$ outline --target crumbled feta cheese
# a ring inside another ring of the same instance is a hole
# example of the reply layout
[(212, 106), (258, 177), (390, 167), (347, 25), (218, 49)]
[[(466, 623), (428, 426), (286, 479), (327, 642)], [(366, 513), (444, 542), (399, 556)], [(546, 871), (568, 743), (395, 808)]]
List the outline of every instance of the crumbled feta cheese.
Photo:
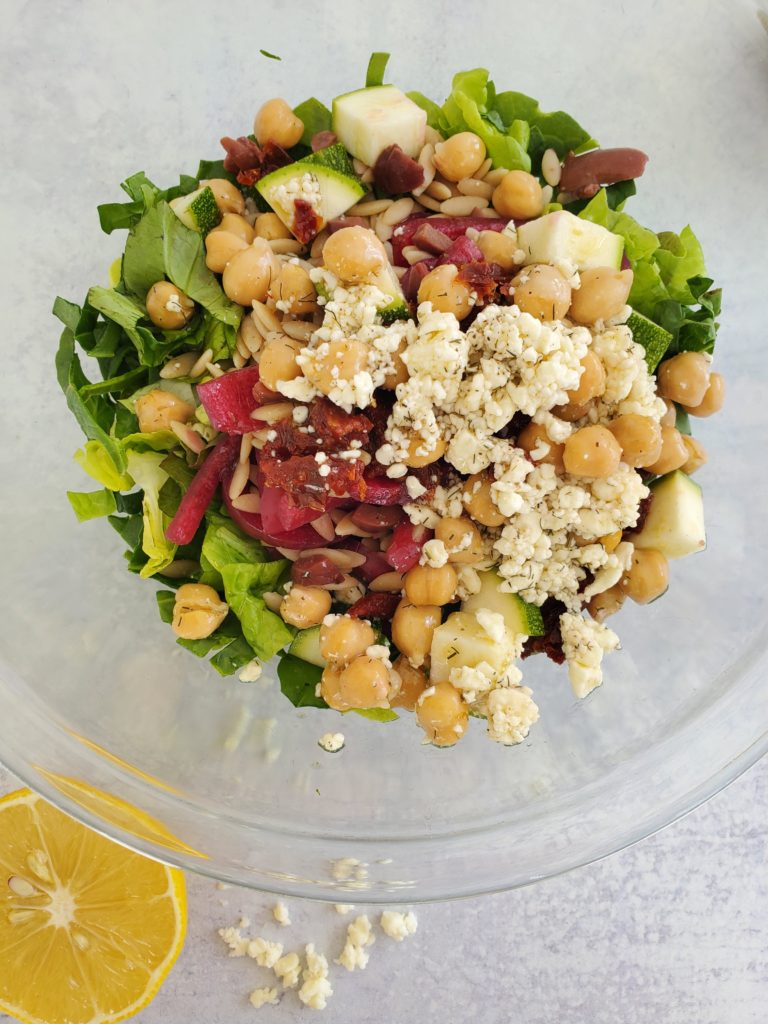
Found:
[(539, 718), (538, 708), (532, 698), (532, 691), (527, 687), (514, 686), (510, 687), (496, 687), (487, 697), (487, 729), (489, 737), (493, 740), (505, 744), (518, 744), (526, 738), (531, 727)]
[(181, 305), (179, 293), (173, 293), (169, 295), (164, 307), (170, 312), (184, 313)]
[(259, 680), (262, 675), (262, 667), (258, 660), (254, 659), (246, 664), (240, 671), (238, 677), (242, 682), (254, 682)]
[(459, 600), (464, 600), (472, 595), (480, 592), (482, 584), (478, 572), (474, 567), (467, 564), (461, 564), (456, 567), (458, 580), (457, 586), (456, 595)]
[(444, 542), (436, 538), (432, 538), (424, 544), (420, 558), (420, 564), (435, 568), (440, 568), (447, 564), (449, 560), (449, 555)]
[(370, 646), (366, 649), (365, 653), (367, 657), (384, 662), (387, 667), (391, 667), (390, 656), (390, 650), (388, 646), (384, 644), (375, 644)]
[(218, 930), (218, 934), (229, 948), (231, 957), (243, 957), (247, 955), (249, 940), (242, 936), (240, 928), (236, 927), (226, 927)]
[(303, 984), (299, 990), (298, 995), (301, 1002), (313, 1009), (321, 1010), (326, 1008), (328, 998), (332, 996), (333, 990), (328, 978), (328, 963), (326, 957), (316, 952), (314, 944), (310, 943), (305, 948), (306, 966), (302, 973)]
[(319, 466), (317, 471), (319, 476), (324, 478), (329, 476), (331, 472), (331, 466), (326, 463), (324, 463)]
[(362, 970), (367, 966), (370, 955), (366, 949), (375, 942), (375, 937), (372, 931), (371, 923), (367, 915), (360, 915), (348, 925), (345, 943), (340, 955), (335, 962), (349, 971)]
[(491, 640), (497, 643), (502, 643), (506, 638), (507, 632), (503, 616), (499, 613), (494, 612), (487, 609), (481, 609), (475, 613), (475, 618), (481, 627)]
[(272, 914), (275, 921), (282, 926), (288, 926), (291, 922), (290, 915), (287, 907), (283, 901), (279, 901), (272, 907)]
[(407, 492), (411, 499), (416, 499), (418, 498), (427, 492), (427, 488), (423, 486), (417, 477), (413, 476), (407, 476), (405, 483)]
[(254, 1008), (259, 1009), (265, 1005), (277, 1005), (279, 1001), (277, 988), (261, 987), (251, 992), (249, 999), (250, 1003)]
[(283, 947), (281, 943), (276, 942), (272, 942), (262, 937), (258, 937), (248, 941), (247, 955), (251, 958), (255, 960), (261, 967), (272, 968), (277, 962), (283, 954)]
[(599, 357), (606, 371), (606, 383), (604, 392), (599, 401), (589, 414), (591, 422), (602, 422), (620, 415), (633, 413), (659, 420), (665, 411), (664, 403), (656, 394), (654, 377), (649, 372), (642, 346), (634, 342), (629, 328), (623, 325), (606, 328), (594, 334), (591, 349)]
[(348, 858), (341, 858), (332, 862), (332, 877), (338, 881), (348, 881), (353, 879), (360, 880), (367, 876), (366, 866), (361, 862), (355, 858), (350, 857)]
[(342, 904), (338, 903), (333, 906), (336, 912), (341, 915), (345, 915), (349, 913), (354, 909), (354, 905), (348, 904)]
[(299, 956), (295, 953), (289, 953), (281, 957), (273, 966), (273, 971), (282, 984), (285, 989), (294, 988), (298, 985), (301, 973), (301, 962)]
[(415, 914), (410, 911), (406, 913), (388, 910), (381, 913), (380, 925), (385, 934), (392, 939), (398, 942), (402, 941), (409, 936), (414, 934), (417, 929), (417, 919)]
[(333, 733), (329, 732), (322, 735), (318, 741), (318, 745), (327, 752), (334, 753), (339, 751), (343, 748), (345, 741), (345, 737), (341, 732)]
[(273, 199), (273, 204), (286, 211), (292, 211), (296, 200), (303, 201), (309, 204), (315, 212), (319, 212), (322, 204), (322, 195), (320, 183), (317, 177), (309, 172), (305, 172), (300, 178), (294, 178), (279, 186), (275, 191)]
[(569, 678), (575, 695), (580, 698), (587, 696), (591, 691), (602, 683), (603, 679), (601, 664), (603, 655), (619, 647), (619, 637), (604, 625), (593, 620), (584, 618), (579, 614), (567, 612), (560, 616), (560, 626), (563, 643), (563, 648), (568, 666)]
[(292, 421), (298, 425), (304, 424), (307, 420), (309, 415), (309, 410), (306, 406), (300, 405), (296, 405), (292, 411)]
[(387, 467), (386, 472), (387, 477), (394, 479), (398, 479), (406, 476), (408, 472), (408, 466), (402, 463), (395, 463)]

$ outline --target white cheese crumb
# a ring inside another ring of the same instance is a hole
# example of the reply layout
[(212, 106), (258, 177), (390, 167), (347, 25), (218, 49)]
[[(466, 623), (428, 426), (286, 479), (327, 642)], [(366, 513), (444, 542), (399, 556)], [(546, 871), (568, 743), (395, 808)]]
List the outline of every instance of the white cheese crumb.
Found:
[(244, 682), (253, 682), (257, 681), (261, 678), (263, 669), (260, 663), (255, 659), (250, 661), (240, 670), (238, 678)]
[(288, 953), (283, 956), (274, 964), (273, 971), (282, 984), (285, 989), (294, 988), (298, 985), (301, 973), (301, 962), (299, 956), (295, 953)]
[(527, 687), (514, 686), (510, 687), (498, 687), (489, 694), (487, 704), (488, 735), (492, 740), (506, 744), (518, 744), (526, 738), (531, 727), (539, 718), (538, 708), (532, 699), (532, 691)]
[(446, 565), (449, 560), (449, 555), (447, 550), (443, 541), (433, 538), (425, 543), (420, 558), (420, 564), (435, 568), (440, 568)]
[(254, 1008), (259, 1009), (265, 1005), (277, 1005), (279, 1001), (277, 988), (261, 987), (251, 992), (249, 999), (250, 1003)]
[(248, 950), (249, 940), (241, 935), (240, 929), (235, 927), (226, 927), (218, 930), (218, 934), (229, 948), (231, 957), (242, 957), (246, 956)]
[(255, 960), (261, 967), (272, 968), (277, 962), (283, 954), (283, 947), (281, 943), (273, 942), (261, 937), (248, 941), (247, 954), (250, 958)]
[(371, 946), (376, 941), (372, 931), (371, 923), (367, 915), (360, 915), (348, 925), (345, 944), (340, 955), (335, 962), (349, 971), (366, 969), (370, 955), (367, 951), (367, 947)]
[(475, 613), (475, 617), (478, 623), (490, 639), (497, 643), (502, 643), (506, 636), (506, 628), (503, 616), (499, 613), (493, 612), (488, 609), (481, 609)]
[(309, 415), (309, 410), (306, 406), (298, 405), (292, 409), (292, 416), (294, 423), (300, 425), (305, 423)]
[(603, 679), (601, 664), (604, 653), (614, 650), (619, 646), (619, 638), (614, 632), (604, 625), (593, 620), (584, 618), (579, 614), (567, 612), (560, 616), (560, 626), (563, 643), (563, 648), (568, 666), (569, 678), (575, 695), (579, 698), (583, 698), (602, 683)]
[(406, 479), (405, 484), (409, 497), (414, 500), (426, 493), (427, 488), (423, 486), (417, 477), (408, 475)]
[(322, 735), (318, 741), (318, 745), (327, 752), (332, 753), (340, 751), (343, 747), (345, 743), (345, 737), (341, 732), (333, 733), (329, 732)]
[(310, 943), (305, 946), (306, 966), (302, 973), (303, 984), (299, 990), (298, 995), (301, 1002), (313, 1009), (321, 1010), (326, 1008), (328, 998), (334, 993), (328, 978), (328, 963), (326, 957), (316, 952), (314, 944)]
[(402, 941), (409, 936), (414, 934), (417, 929), (417, 919), (415, 914), (410, 911), (406, 913), (390, 910), (382, 912), (380, 920), (380, 925), (385, 934), (392, 939), (398, 942)]
[(275, 921), (282, 926), (289, 926), (291, 922), (289, 910), (283, 901), (279, 901), (272, 907), (272, 914)]
[(333, 906), (336, 912), (341, 915), (346, 915), (354, 910), (354, 905), (338, 903)]

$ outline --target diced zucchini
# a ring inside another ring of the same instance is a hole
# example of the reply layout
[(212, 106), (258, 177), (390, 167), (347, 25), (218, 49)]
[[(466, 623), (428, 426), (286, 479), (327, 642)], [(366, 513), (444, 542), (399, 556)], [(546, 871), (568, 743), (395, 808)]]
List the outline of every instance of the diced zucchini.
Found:
[(204, 236), (221, 222), (222, 215), (216, 203), (214, 194), (210, 186), (203, 186), (188, 194), (172, 200), (169, 204), (180, 221), (189, 228), (198, 232)]
[(395, 86), (385, 85), (359, 90), (337, 97), (332, 103), (332, 119), (333, 131), (349, 152), (369, 166), (373, 166), (383, 150), (396, 143), (410, 157), (415, 158), (424, 146), (427, 114)]
[(650, 372), (654, 372), (670, 344), (672, 340), (672, 335), (648, 318), (637, 312), (633, 311), (627, 321), (627, 325), (631, 331), (634, 341), (640, 344), (645, 350), (645, 359)]
[(703, 550), (706, 546), (704, 512), (701, 488), (682, 471), (678, 470), (668, 474), (651, 484), (653, 499), (642, 531), (630, 538), (637, 549), (657, 549), (669, 559), (679, 558)]
[(572, 262), (579, 271), (597, 267), (621, 267), (624, 239), (601, 226), (580, 218), (565, 210), (559, 210), (519, 225), (517, 229), (518, 244), (525, 254), (524, 264), (544, 263), (553, 264), (563, 261)]
[[(255, 187), (283, 222), (302, 242), (306, 242), (324, 227), (327, 221), (339, 216), (356, 203), (367, 191), (355, 174), (343, 146), (336, 144), (311, 156), (278, 169), (260, 180)], [(316, 222), (308, 227), (297, 219), (296, 200), (307, 202), (315, 214)]]
[(475, 667), (484, 661), (496, 672), (500, 674), (506, 669), (513, 654), (513, 638), (509, 633), (501, 643), (491, 638), (480, 625), (474, 613), (460, 610), (449, 615), (445, 622), (434, 630), (431, 648), (430, 682), (434, 683), (448, 681), (452, 670), (456, 668)]
[(321, 626), (317, 625), (300, 631), (295, 635), (288, 649), (288, 653), (319, 667), (325, 667), (327, 661), (322, 655), (320, 649), (320, 638)]
[(483, 610), (494, 612), (502, 615), (507, 629), (512, 635), (539, 636), (545, 633), (540, 609), (535, 605), (525, 602), (519, 595), (505, 592), (499, 589), (503, 580), (495, 570), (478, 573), (481, 581), (481, 588), (479, 592), (471, 595), (462, 602), (462, 611), (476, 613)]

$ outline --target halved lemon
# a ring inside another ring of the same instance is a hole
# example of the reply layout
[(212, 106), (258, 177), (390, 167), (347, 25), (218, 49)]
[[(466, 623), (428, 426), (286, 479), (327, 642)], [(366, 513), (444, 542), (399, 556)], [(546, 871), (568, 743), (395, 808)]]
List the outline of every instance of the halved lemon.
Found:
[(132, 1016), (151, 1001), (171, 969), (183, 945), (186, 928), (186, 897), (183, 873), (131, 852), (79, 824), (26, 788), (0, 800), (0, 1010), (28, 1024), (105, 1024)]

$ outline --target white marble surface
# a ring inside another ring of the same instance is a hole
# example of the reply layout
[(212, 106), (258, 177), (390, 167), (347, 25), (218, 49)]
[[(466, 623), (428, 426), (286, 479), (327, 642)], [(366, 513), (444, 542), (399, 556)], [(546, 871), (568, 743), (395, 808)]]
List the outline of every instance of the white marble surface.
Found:
[[(31, 127), (29, 141), (54, 168), (57, 154), (46, 149), (48, 127), (74, 120), (84, 127), (83, 174), (90, 174), (95, 198), (116, 197), (114, 183), (138, 165), (160, 181), (193, 164), (218, 134), (243, 130), (263, 90), (299, 98), (315, 87), (312, 63), (301, 56), (321, 45), (325, 54), (317, 92), (330, 96), (362, 80), (367, 53), (374, 48), (396, 51), (395, 68), (414, 67), (409, 84), (428, 92), (445, 92), (450, 70), (482, 62), (496, 68), (498, 79), (565, 107), (577, 92), (585, 121), (599, 131), (601, 104), (654, 78), (661, 82), (680, 56), (689, 74), (713, 74), (726, 90), (733, 60), (766, 64), (768, 49), (749, 0), (698, 0), (682, 3), (495, 0), (473, 7), (467, 3), (349, 0), (231, 1), (224, 5), (172, 0), (138, 0), (122, 5), (95, 0), (3, 0), (2, 63), (7, 72), (0, 128), (26, 117)], [(704, 807), (646, 842), (570, 875), (502, 896), (419, 909), (419, 932), (401, 947), (380, 936), (367, 971), (358, 977), (334, 969), (336, 993), (325, 1018), (341, 1024), (400, 1024), (410, 1020), (464, 1022), (480, 1015), (486, 1024), (760, 1024), (768, 1017), (768, 763), (763, 762)], [(183, 956), (156, 1001), (139, 1018), (143, 1024), (235, 1024), (254, 1018), (246, 993), (269, 978), (250, 961), (228, 960), (214, 930), (246, 913), (255, 923), (267, 919), (270, 902), (244, 890), (218, 891), (210, 881), (190, 877), (190, 930)], [(339, 951), (344, 922), (327, 907), (292, 902), (293, 928), (264, 927), (292, 948), (312, 940), (332, 957)], [(107, 239), (98, 239), (94, 216), (81, 229), (94, 245), (64, 268), (53, 250), (63, 294), (78, 294), (113, 248)], [(258, 1011), (266, 1024), (307, 1018), (290, 993), (279, 1006)], [(3, 281), (23, 264), (24, 246), (5, 246), (0, 256)], [(578, 53), (551, 51), (552, 25), (563, 40), (577, 33), (584, 47)], [(152, 159), (171, 131), (178, 142), (173, 162)], [(259, 56), (261, 46), (287, 58), (278, 65)], [(693, 131), (706, 131), (706, 111), (697, 111)], [(87, 156), (104, 137), (110, 140), (95, 162)], [(15, 786), (0, 768), (0, 793)], [(145, 154), (122, 140), (144, 138)], [(37, 210), (45, 205), (44, 193), (31, 196)], [(13, 203), (27, 198), (20, 181)], [(684, 133), (680, 132), (680, 160), (685, 160)], [(683, 121), (671, 105), (665, 116)]]
[[(367, 970), (352, 974), (332, 965), (333, 998), (321, 1019), (338, 1024), (407, 1024), (411, 1021), (464, 1024), (478, 1017), (485, 1024), (765, 1024), (768, 992), (768, 760), (764, 760), (717, 797), (657, 835), (602, 862), (522, 890), (493, 897), (417, 908), (418, 932), (400, 945), (379, 932)], [(278, 1006), (252, 1010), (246, 998), (252, 988), (269, 983), (273, 975), (249, 960), (230, 959), (215, 930), (248, 915), (254, 930), (295, 950), (310, 940), (332, 960), (341, 949), (345, 923), (330, 906), (288, 901), (293, 925), (284, 929), (270, 921), (272, 900), (245, 889), (218, 890), (210, 880), (189, 876), (189, 935), (180, 959), (155, 1001), (135, 1019), (142, 1024), (289, 1024), (312, 1016), (289, 991)], [(0, 768), (0, 794), (15, 787), (12, 779)]]

